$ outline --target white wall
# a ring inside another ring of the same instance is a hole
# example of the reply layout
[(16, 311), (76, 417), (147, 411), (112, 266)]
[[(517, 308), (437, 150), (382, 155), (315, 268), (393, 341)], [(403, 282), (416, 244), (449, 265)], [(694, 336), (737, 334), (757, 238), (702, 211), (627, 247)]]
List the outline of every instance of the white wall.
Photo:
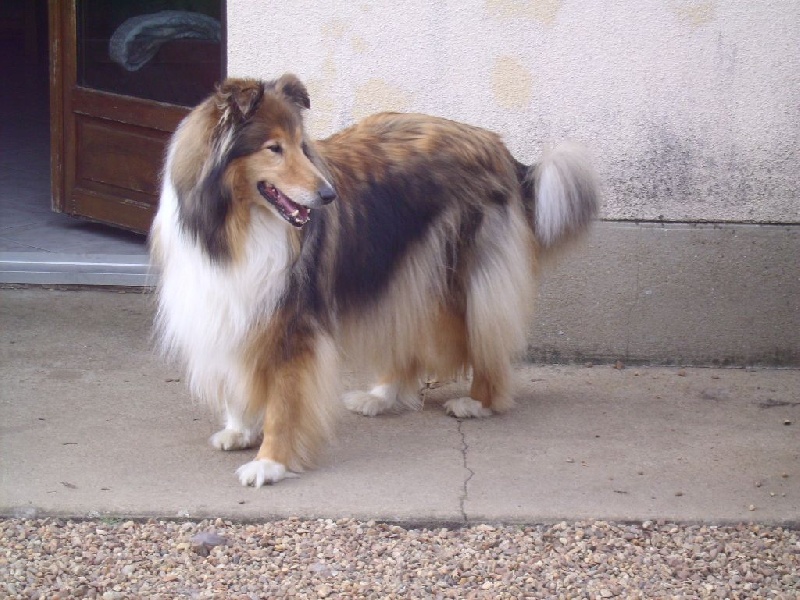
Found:
[(602, 216), (611, 219), (660, 219), (682, 221), (800, 222), (800, 0), (420, 0), (356, 2), (228, 0), (229, 75), (273, 78), (285, 71), (296, 72), (308, 85), (313, 103), (308, 123), (315, 135), (324, 136), (378, 110), (420, 111), (469, 122), (501, 132), (518, 159), (533, 163), (542, 146), (567, 137), (583, 141), (593, 152), (607, 188)]

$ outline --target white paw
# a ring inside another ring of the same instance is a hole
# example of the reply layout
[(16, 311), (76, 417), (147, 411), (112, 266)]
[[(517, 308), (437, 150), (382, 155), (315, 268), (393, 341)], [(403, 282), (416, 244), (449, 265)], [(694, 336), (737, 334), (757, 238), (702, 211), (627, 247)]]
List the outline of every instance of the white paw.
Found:
[(367, 416), (375, 416), (387, 412), (392, 409), (394, 402), (394, 398), (390, 399), (370, 393), (361, 391), (356, 391), (345, 394), (342, 399), (347, 409), (353, 412)]
[(253, 447), (258, 442), (258, 434), (252, 434), (249, 432), (244, 432), (237, 430), (227, 428), (214, 433), (209, 440), (212, 446), (220, 450), (227, 451), (244, 449)]
[(267, 459), (256, 459), (245, 464), (238, 468), (236, 472), (242, 485), (247, 486), (260, 487), (266, 484), (276, 483), (287, 476), (286, 468), (283, 464)]
[(457, 418), (472, 418), (487, 417), (493, 414), (491, 409), (486, 408), (479, 402), (469, 397), (463, 397), (449, 400), (443, 405), (448, 414)]

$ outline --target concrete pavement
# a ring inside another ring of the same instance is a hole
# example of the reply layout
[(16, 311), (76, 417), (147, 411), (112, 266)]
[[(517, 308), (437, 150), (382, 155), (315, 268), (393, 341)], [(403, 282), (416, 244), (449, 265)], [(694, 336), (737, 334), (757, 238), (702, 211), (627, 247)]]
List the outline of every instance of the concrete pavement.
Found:
[(251, 458), (251, 452), (222, 453), (209, 447), (207, 437), (217, 429), (216, 419), (188, 396), (177, 367), (165, 364), (150, 350), (151, 295), (94, 290), (60, 291), (33, 289), (0, 289), (0, 513), (7, 515), (222, 517), (259, 520), (284, 516), (369, 518), (416, 522), (531, 522), (593, 518), (629, 521), (651, 519), (716, 522), (745, 521), (800, 525), (800, 370), (697, 369), (593, 366), (522, 366), (517, 370), (518, 406), (509, 414), (463, 423), (444, 415), (440, 402), (464, 391), (460, 382), (426, 392), (424, 411), (371, 419), (343, 413), (338, 438), (319, 469), (259, 490), (240, 487), (233, 470)]

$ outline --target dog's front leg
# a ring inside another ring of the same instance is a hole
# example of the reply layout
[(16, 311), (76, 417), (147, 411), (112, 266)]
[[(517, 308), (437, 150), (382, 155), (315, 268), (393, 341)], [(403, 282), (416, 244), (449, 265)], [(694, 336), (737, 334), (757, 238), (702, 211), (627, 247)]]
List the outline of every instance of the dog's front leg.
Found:
[(260, 413), (254, 416), (247, 413), (241, 414), (238, 407), (229, 403), (225, 408), (225, 427), (211, 436), (210, 441), (211, 445), (219, 450), (230, 451), (251, 448), (256, 446), (261, 435), (261, 424), (263, 417)]
[(336, 409), (336, 356), (333, 344), (326, 337), (321, 337), (303, 351), (278, 365), (265, 366), (261, 376), (255, 379), (254, 392), (264, 404), (263, 436), (256, 458), (238, 469), (237, 474), (242, 484), (257, 487), (289, 477), (312, 465), (319, 451), (332, 435)]

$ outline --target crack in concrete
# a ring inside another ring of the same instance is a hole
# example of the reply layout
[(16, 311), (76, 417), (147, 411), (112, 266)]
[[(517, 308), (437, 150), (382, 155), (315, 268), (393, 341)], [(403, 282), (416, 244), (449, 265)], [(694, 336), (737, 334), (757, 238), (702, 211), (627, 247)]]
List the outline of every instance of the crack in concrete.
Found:
[(468, 519), (465, 508), (465, 504), (468, 496), (468, 484), (475, 474), (475, 472), (468, 466), (467, 453), (469, 448), (466, 439), (465, 433), (463, 430), (463, 420), (458, 418), (457, 423), (458, 425), (457, 430), (461, 437), (461, 449), (463, 465), (466, 475), (462, 485), (462, 492), (459, 501), (459, 506), (462, 519), (465, 523), (469, 520)]

